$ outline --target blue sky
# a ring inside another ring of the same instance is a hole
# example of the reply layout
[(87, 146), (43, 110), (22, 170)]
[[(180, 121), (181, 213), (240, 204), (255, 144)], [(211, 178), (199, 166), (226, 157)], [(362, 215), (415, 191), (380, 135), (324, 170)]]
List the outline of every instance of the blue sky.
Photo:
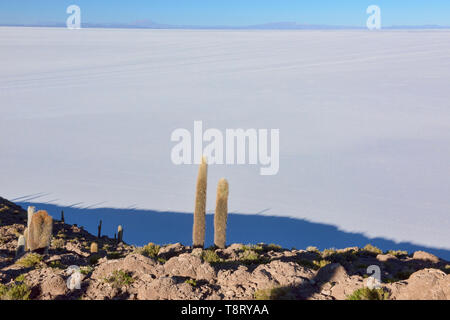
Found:
[(382, 11), (382, 22), (384, 26), (399, 25), (450, 25), (450, 0), (354, 0), (310, 0), (306, 1), (300, 0), (126, 0), (73, 0), (69, 1), (61, 0), (0, 0), (0, 24), (27, 24), (55, 22), (65, 23), (67, 17), (66, 8), (71, 4), (76, 4), (82, 8), (82, 22), (99, 23), (129, 23), (138, 20), (149, 20), (160, 23), (188, 25), (223, 25), (238, 26), (274, 22), (288, 21), (303, 24), (316, 24), (358, 26), (365, 26), (367, 16), (364, 11), (369, 5), (374, 4), (380, 6)]

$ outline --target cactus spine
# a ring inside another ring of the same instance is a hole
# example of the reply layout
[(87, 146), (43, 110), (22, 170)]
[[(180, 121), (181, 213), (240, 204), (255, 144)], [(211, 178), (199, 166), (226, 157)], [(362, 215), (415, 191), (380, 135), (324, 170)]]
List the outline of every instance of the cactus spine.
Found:
[(102, 224), (102, 220), (100, 220), (98, 227), (98, 238), (101, 238), (101, 232)]
[(121, 243), (123, 240), (123, 227), (120, 225), (119, 224), (117, 231), (117, 243)]
[(216, 209), (214, 219), (214, 242), (215, 246), (219, 248), (224, 249), (226, 245), (226, 228), (227, 224), (228, 204), (229, 185), (226, 179), (221, 179), (218, 184), (217, 190), (216, 205)]
[(53, 221), (51, 215), (50, 217), (46, 211), (41, 210), (36, 213), (32, 215), (32, 217), (28, 231), (28, 237), (27, 239), (28, 249), (32, 251), (42, 249), (46, 251), (50, 245), (52, 234)]
[(205, 157), (202, 157), (202, 162), (199, 168), (197, 181), (196, 188), (195, 209), (194, 213), (193, 234), (193, 248), (203, 248), (205, 239), (205, 231), (206, 209), (206, 202), (207, 180), (207, 162)]
[(15, 257), (16, 259), (23, 255), (25, 252), (26, 243), (25, 236), (21, 235), (20, 235), (18, 239), (18, 243), (16, 249)]

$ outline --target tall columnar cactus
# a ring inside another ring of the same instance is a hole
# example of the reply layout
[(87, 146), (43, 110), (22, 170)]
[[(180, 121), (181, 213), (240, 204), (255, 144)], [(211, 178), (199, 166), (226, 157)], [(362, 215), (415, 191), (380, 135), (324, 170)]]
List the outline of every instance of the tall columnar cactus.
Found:
[(123, 240), (123, 228), (120, 224), (118, 227), (117, 234), (117, 243), (121, 243)]
[(64, 223), (65, 223), (64, 211), (62, 209), (61, 214), (61, 222)]
[(205, 157), (203, 157), (199, 169), (196, 187), (195, 209), (194, 213), (193, 234), (193, 244), (194, 248), (203, 248), (205, 239), (205, 231), (206, 209), (206, 203), (207, 181), (207, 162)]
[(50, 245), (52, 234), (53, 221), (51, 216), (49, 216), (47, 212), (42, 210), (34, 214), (33, 214), (28, 232), (28, 236), (27, 241), (28, 245), (28, 249), (32, 251), (41, 250), (47, 250)]
[(26, 241), (24, 236), (22, 235), (20, 235), (18, 239), (18, 243), (16, 249), (15, 257), (16, 259), (20, 257), (25, 253)]
[(224, 249), (226, 245), (226, 228), (227, 224), (228, 204), (229, 185), (226, 179), (221, 179), (218, 184), (217, 191), (216, 203), (216, 207), (214, 219), (214, 242), (215, 246), (219, 248)]
[(102, 220), (99, 221), (98, 230), (98, 238), (101, 238), (101, 232), (102, 224)]

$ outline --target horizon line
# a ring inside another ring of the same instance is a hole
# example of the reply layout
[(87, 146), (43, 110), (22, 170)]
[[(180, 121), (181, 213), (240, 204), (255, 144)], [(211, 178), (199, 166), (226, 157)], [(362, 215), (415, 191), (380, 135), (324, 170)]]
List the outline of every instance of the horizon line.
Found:
[[(270, 22), (258, 24), (234, 26), (232, 25), (177, 25), (157, 23), (150, 20), (139, 20), (131, 23), (120, 23), (116, 22), (104, 23), (90, 23), (92, 22), (81, 23), (81, 28), (92, 29), (98, 28), (113, 29), (163, 29), (186, 30), (198, 29), (199, 30), (361, 30), (368, 28), (364, 26), (357, 26), (318, 24), (300, 24), (296, 22), (283, 21), (277, 22)], [(56, 22), (41, 22), (37, 23), (0, 23), (0, 27), (52, 27), (50, 28), (66, 27), (66, 23)], [(380, 28), (385, 29), (407, 30), (416, 29), (450, 29), (450, 26), (427, 24), (425, 25), (392, 25)]]

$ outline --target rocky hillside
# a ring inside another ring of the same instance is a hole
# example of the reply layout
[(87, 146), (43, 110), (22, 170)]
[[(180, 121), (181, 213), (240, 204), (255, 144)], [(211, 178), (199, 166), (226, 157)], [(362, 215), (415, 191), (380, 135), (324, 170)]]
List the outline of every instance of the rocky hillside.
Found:
[[(412, 254), (400, 251), (383, 253), (378, 249), (369, 245), (364, 248), (329, 249), (322, 252), (312, 247), (305, 250), (287, 250), (275, 245), (260, 244), (256, 245), (233, 244), (225, 249), (193, 249), (180, 243), (160, 246), (151, 243), (144, 247), (134, 247), (106, 237), (99, 239), (75, 225), (69, 225), (54, 220), (52, 244), (46, 256), (30, 253), (16, 259), (15, 254), (18, 236), (24, 232), (26, 221), (26, 212), (20, 207), (0, 197), (0, 299), (450, 299), (450, 264), (429, 253), (419, 251)], [(364, 289), (368, 278), (367, 267), (375, 264), (381, 268), (381, 288), (377, 290)], [(69, 290), (66, 283), (72, 272), (70, 266), (78, 266), (81, 276), (81, 288)], [(99, 248), (90, 248), (95, 242)]]

